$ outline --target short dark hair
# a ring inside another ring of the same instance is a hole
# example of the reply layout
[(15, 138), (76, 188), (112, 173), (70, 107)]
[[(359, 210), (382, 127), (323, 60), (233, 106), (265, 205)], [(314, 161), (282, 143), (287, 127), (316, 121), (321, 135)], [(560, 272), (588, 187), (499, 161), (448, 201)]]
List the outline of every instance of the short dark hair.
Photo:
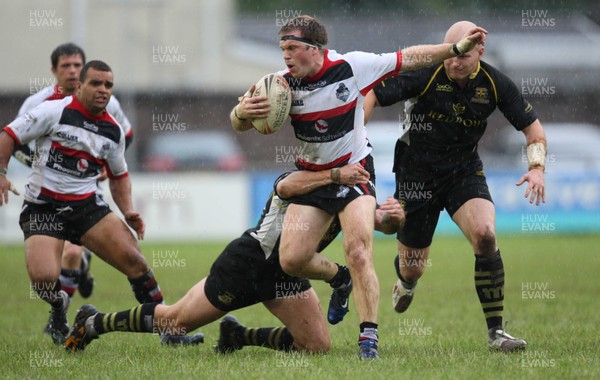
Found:
[(279, 36), (285, 35), (292, 31), (297, 30), (301, 32), (303, 38), (316, 42), (321, 46), (325, 46), (328, 42), (328, 36), (324, 25), (317, 19), (313, 17), (305, 15), (301, 15), (293, 18), (285, 23), (281, 28), (279, 32)]
[(92, 60), (84, 65), (80, 73), (80, 77), (79, 80), (82, 84), (84, 82), (86, 77), (87, 71), (91, 68), (92, 68), (98, 71), (108, 72), (112, 72), (112, 69), (105, 62), (98, 60)]
[(86, 57), (83, 49), (76, 45), (72, 43), (66, 43), (62, 44), (55, 48), (51, 55), (51, 62), (53, 68), (57, 68), (59, 57), (65, 55), (65, 56), (80, 55), (84, 64), (86, 61)]

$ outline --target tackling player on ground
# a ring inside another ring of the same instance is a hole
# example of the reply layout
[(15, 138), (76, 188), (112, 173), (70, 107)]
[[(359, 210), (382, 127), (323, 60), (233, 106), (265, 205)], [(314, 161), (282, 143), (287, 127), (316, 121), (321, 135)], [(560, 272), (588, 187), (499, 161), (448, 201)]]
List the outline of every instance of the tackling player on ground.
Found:
[[(475, 286), (487, 323), (489, 349), (507, 351), (525, 349), (526, 341), (508, 335), (503, 329), (504, 267), (497, 244), (495, 230), (495, 211), (477, 150), (477, 145), (487, 126), (487, 117), (498, 107), (514, 127), (525, 135), (529, 168), (516, 185), (529, 182), (524, 194), (533, 203), (545, 202), (544, 165), (546, 150), (546, 138), (541, 124), (531, 105), (523, 99), (516, 86), (508, 77), (480, 59), (485, 47), (481, 42), (472, 51), (447, 60), (443, 63), (386, 80), (369, 93), (365, 101), (365, 113), (368, 119), (374, 105), (388, 106), (400, 101), (406, 101), (405, 132), (396, 145), (395, 167), (398, 197), (406, 210), (406, 222), (398, 234), (398, 254), (395, 265), (399, 279), (393, 290), (393, 302), (396, 312), (404, 312), (411, 303), (418, 280), (423, 274), (428, 258), (432, 239), (441, 210), (445, 208), (472, 245), (475, 256)], [(444, 41), (449, 44), (458, 41), (464, 33), (474, 27), (474, 23), (463, 21), (454, 24), (447, 32)], [(424, 197), (411, 195), (414, 188), (419, 188)]]
[[(101, 313), (91, 305), (83, 305), (78, 312), (65, 344), (67, 351), (81, 351), (94, 339), (103, 334), (116, 331), (160, 333), (166, 328), (171, 333), (184, 334), (216, 320), (231, 311), (262, 302), (267, 309), (283, 323), (285, 327), (265, 328), (245, 328), (231, 315), (221, 320), (219, 340), (215, 348), (218, 353), (229, 353), (247, 346), (258, 346), (280, 350), (299, 350), (311, 352), (324, 352), (330, 348), (330, 337), (318, 298), (307, 279), (286, 275), (279, 262), (279, 246), (284, 216), (289, 205), (285, 198), (305, 193), (332, 181), (329, 171), (314, 172), (298, 171), (282, 175), (276, 181), (257, 225), (229, 244), (215, 261), (208, 276), (193, 286), (182, 299), (170, 306), (153, 303), (147, 303), (125, 311), (113, 313)], [(377, 211), (375, 218), (376, 228), (385, 233), (394, 233), (403, 220), (403, 212), (398, 202), (390, 197)], [(369, 181), (369, 175), (357, 164), (339, 168), (340, 173), (339, 182), (351, 186)], [(318, 247), (319, 253), (341, 232), (337, 218), (329, 227)], [(196, 342), (200, 342), (201, 334), (195, 334)]]

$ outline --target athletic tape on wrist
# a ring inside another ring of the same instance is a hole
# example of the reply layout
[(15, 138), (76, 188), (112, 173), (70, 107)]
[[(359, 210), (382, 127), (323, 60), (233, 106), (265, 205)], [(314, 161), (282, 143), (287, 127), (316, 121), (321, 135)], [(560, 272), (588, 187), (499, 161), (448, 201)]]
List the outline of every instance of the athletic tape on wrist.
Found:
[(451, 49), (450, 49), (452, 53), (454, 53), (455, 56), (461, 55), (461, 53), (456, 43), (455, 43), (451, 45)]
[(528, 144), (527, 149), (528, 169), (530, 170), (535, 167), (540, 167), (544, 168), (545, 166), (546, 148), (545, 144), (539, 142), (537, 143)]

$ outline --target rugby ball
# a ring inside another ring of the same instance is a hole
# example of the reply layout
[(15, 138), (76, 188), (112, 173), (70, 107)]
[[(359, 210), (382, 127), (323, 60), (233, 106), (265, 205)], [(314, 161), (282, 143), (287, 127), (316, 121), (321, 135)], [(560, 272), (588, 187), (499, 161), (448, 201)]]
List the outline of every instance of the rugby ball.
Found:
[(270, 110), (266, 118), (260, 118), (252, 119), (252, 124), (255, 129), (262, 134), (271, 134), (277, 131), (283, 126), (290, 111), (292, 98), (291, 91), (287, 82), (283, 77), (272, 73), (264, 76), (256, 83), (252, 97), (259, 96), (266, 96), (270, 105)]

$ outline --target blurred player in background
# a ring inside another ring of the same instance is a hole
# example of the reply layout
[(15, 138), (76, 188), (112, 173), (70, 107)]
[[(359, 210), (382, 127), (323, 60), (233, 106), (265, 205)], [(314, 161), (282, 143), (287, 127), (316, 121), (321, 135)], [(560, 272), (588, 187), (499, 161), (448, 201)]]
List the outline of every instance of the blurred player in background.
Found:
[[(445, 208), (470, 242), (475, 253), (475, 286), (487, 323), (489, 349), (507, 351), (525, 349), (526, 341), (508, 335), (503, 328), (504, 268), (495, 237), (495, 211), (477, 150), (477, 145), (486, 128), (488, 116), (498, 107), (516, 129), (523, 132), (526, 139), (529, 168), (516, 185), (529, 182), (524, 196), (538, 205), (545, 200), (544, 171), (546, 140), (542, 126), (532, 106), (524, 100), (517, 87), (508, 77), (480, 59), (484, 52), (484, 44), (478, 44), (475, 49), (430, 67), (385, 80), (367, 95), (364, 106), (367, 119), (375, 105), (388, 106), (400, 101), (405, 101), (406, 118), (403, 135), (396, 144), (395, 165), (398, 197), (406, 210), (406, 223), (397, 235), (399, 257), (396, 257), (395, 266), (399, 278), (393, 290), (393, 302), (396, 312), (404, 312), (411, 303), (418, 280), (423, 274), (428, 258), (432, 239), (441, 210)], [(474, 23), (464, 21), (453, 24), (447, 32), (443, 42), (456, 43), (465, 32), (475, 27)], [(414, 197), (415, 193), (432, 195)], [(409, 191), (417, 187), (419, 192)]]
[[(368, 91), (386, 77), (396, 75), (401, 71), (412, 70), (467, 52), (485, 37), (485, 30), (475, 27), (465, 33), (463, 40), (453, 44), (426, 45), (409, 47), (397, 52), (386, 54), (375, 54), (360, 52), (341, 54), (325, 48), (328, 38), (324, 25), (311, 16), (299, 16), (290, 20), (279, 30), (280, 46), (287, 69), (278, 73), (288, 81), (292, 94), (291, 120), (302, 152), (296, 162), (297, 169), (313, 171), (331, 171), (333, 182), (322, 186), (309, 193), (291, 198), (282, 233), (280, 255), (282, 268), (289, 274), (315, 279), (325, 279), (339, 284), (329, 304), (328, 319), (330, 323), (338, 323), (348, 311), (348, 296), (354, 286), (354, 299), (360, 323), (359, 354), (361, 359), (378, 359), (378, 323), (379, 283), (374, 269), (372, 253), (375, 206), (375, 174), (364, 122), (362, 102)], [(345, 255), (351, 276), (329, 261), (316, 256), (315, 251), (323, 233), (337, 214), (342, 226)], [(244, 96), (232, 111), (230, 118), (234, 129), (244, 131), (252, 128), (252, 119), (267, 116), (269, 105), (265, 97)], [(369, 183), (351, 187), (338, 183), (338, 168), (348, 163), (359, 163), (370, 175)]]
[[(329, 171), (314, 172), (297, 171), (284, 174), (275, 181), (274, 190), (268, 198), (257, 226), (248, 230), (240, 237), (232, 241), (215, 261), (208, 276), (196, 284), (181, 300), (170, 306), (151, 303), (138, 306), (132, 309), (114, 313), (101, 313), (91, 305), (83, 305), (78, 312), (65, 344), (66, 349), (70, 351), (83, 350), (87, 344), (102, 334), (118, 331), (161, 333), (166, 329), (171, 333), (185, 334), (216, 320), (231, 311), (262, 302), (267, 309), (283, 323), (284, 327), (266, 328), (245, 328), (234, 316), (228, 316), (221, 321), (219, 339), (215, 348), (218, 353), (229, 353), (247, 346), (259, 346), (279, 350), (299, 350), (313, 352), (324, 352), (330, 348), (330, 337), (317, 295), (307, 279), (288, 275), (282, 270), (279, 260), (279, 245), (284, 216), (288, 206), (287, 198), (308, 192), (324, 184), (332, 182)], [(403, 219), (403, 212), (398, 202), (391, 197), (377, 210), (376, 227), (386, 233), (395, 233)], [(341, 167), (338, 182), (351, 186), (367, 182), (369, 178), (358, 164)], [(317, 249), (320, 253), (340, 232), (339, 220), (335, 219), (323, 237)], [(197, 343), (203, 340), (201, 333), (190, 337)]]
[[(138, 302), (163, 302), (162, 293), (140, 250), (136, 240), (127, 225), (136, 231), (139, 239), (144, 237), (145, 225), (143, 219), (133, 208), (131, 197), (131, 185), (124, 156), (125, 148), (125, 132), (105, 109), (110, 100), (113, 86), (113, 74), (109, 66), (100, 61), (91, 61), (82, 68), (76, 95), (54, 101), (44, 102), (7, 125), (0, 134), (0, 206), (7, 201), (11, 184), (7, 177), (7, 166), (15, 144), (26, 144), (35, 140), (36, 159), (32, 163), (32, 172), (26, 185), (25, 198), (19, 222), (25, 238), (25, 260), (32, 286), (40, 298), (52, 305), (49, 330), (55, 343), (63, 343), (68, 332), (67, 313), (70, 297), (62, 288), (59, 277), (61, 257), (65, 241), (88, 246), (104, 260), (127, 276)], [(97, 180), (106, 166), (111, 195), (125, 217), (126, 224), (113, 213), (97, 192)]]
[[(44, 88), (27, 98), (19, 110), (18, 116), (22, 116), (45, 101), (62, 99), (75, 94), (81, 69), (86, 62), (85, 52), (78, 46), (72, 43), (65, 43), (55, 48), (51, 55), (51, 70), (56, 80), (56, 84)], [(83, 298), (88, 298), (93, 291), (94, 279), (90, 272), (91, 252), (82, 246), (65, 241), (62, 258), (62, 265), (60, 277), (61, 287), (72, 298), (77, 288)], [(106, 109), (125, 131), (126, 149), (133, 140), (133, 130), (130, 122), (122, 110), (120, 104), (114, 95), (110, 99)], [(31, 149), (28, 145), (16, 145), (14, 149), (13, 154), (19, 161), (30, 167), (36, 158), (36, 151)], [(54, 335), (49, 322), (44, 330), (50, 334)], [(105, 170), (98, 180), (106, 179)]]

